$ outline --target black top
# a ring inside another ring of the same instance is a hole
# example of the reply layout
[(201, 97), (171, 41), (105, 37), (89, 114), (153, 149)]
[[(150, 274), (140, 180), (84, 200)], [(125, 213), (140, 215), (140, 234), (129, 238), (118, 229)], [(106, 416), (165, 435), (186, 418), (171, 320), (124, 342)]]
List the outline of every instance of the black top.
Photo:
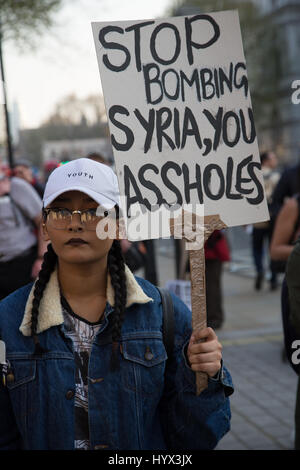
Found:
[(67, 312), (68, 313), (81, 321), (82, 321), (89, 325), (98, 325), (102, 323), (102, 318), (99, 320), (95, 322), (91, 322), (84, 318), (78, 315), (74, 312), (64, 296), (63, 295), (61, 292), (61, 302), (62, 306)]

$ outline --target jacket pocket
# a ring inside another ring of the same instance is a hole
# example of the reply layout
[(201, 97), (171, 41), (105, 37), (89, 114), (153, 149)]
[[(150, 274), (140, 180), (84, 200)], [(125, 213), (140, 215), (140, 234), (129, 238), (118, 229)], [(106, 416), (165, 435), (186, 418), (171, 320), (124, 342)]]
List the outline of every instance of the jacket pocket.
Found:
[(7, 378), (7, 388), (9, 391), (11, 402), (16, 420), (17, 425), (21, 433), (23, 442), (26, 449), (26, 445), (28, 437), (28, 424), (32, 416), (36, 415), (37, 410), (35, 401), (36, 389), (35, 391), (36, 381), (36, 360), (32, 359), (13, 359), (9, 358), (10, 364), (10, 369)]
[(123, 384), (127, 389), (140, 392), (146, 394), (152, 394), (164, 386), (164, 380), (165, 362), (167, 358), (167, 354), (162, 340), (157, 338), (141, 338), (123, 341), (121, 350), (123, 355), (124, 360), (122, 362), (122, 374)]
[(36, 360), (13, 360), (15, 361), (10, 361), (11, 367), (9, 371), (7, 383), (7, 387), (10, 391), (20, 386), (28, 383), (34, 380), (36, 376)]

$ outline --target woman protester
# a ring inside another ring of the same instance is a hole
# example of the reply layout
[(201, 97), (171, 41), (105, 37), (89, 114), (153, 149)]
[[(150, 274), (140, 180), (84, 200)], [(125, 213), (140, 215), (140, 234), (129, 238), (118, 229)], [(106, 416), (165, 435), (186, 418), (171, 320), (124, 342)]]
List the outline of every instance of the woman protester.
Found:
[[(36, 282), (16, 291), (0, 303), (0, 336), (6, 346), (6, 368), (0, 388), (0, 449), (212, 449), (230, 427), (230, 408), (228, 396), (233, 392), (231, 377), (222, 361), (221, 346), (212, 328), (191, 331), (191, 312), (180, 299), (172, 295), (174, 310), (174, 346), (172, 355), (168, 358), (163, 340), (161, 297), (156, 287), (147, 281), (134, 276), (123, 261), (119, 240), (97, 236), (99, 222), (118, 210), (119, 200), (117, 179), (113, 171), (106, 165), (83, 158), (68, 163), (54, 170), (47, 182), (43, 202), (43, 228), (45, 240), (49, 242), (42, 267)], [(208, 386), (200, 395), (196, 395), (195, 370), (208, 373)]]

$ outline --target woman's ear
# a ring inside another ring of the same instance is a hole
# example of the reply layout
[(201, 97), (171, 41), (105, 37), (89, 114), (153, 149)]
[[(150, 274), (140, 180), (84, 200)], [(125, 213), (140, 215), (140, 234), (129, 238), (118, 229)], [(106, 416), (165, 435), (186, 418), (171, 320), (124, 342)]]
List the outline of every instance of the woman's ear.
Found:
[(43, 240), (46, 241), (50, 241), (50, 239), (47, 229), (46, 225), (43, 221), (42, 224), (42, 230)]

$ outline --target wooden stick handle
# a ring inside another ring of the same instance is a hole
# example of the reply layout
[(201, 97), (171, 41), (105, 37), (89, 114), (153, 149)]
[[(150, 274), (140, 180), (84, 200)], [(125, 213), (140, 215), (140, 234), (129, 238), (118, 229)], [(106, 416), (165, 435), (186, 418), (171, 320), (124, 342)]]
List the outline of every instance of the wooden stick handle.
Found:
[[(193, 330), (205, 328), (207, 324), (206, 315), (206, 296), (205, 273), (205, 260), (204, 247), (199, 250), (190, 250), (189, 253), (191, 280), (191, 293), (192, 315), (192, 324)], [(206, 373), (200, 372), (196, 372), (196, 394), (199, 395), (208, 385), (208, 377)]]
[[(191, 292), (192, 314), (192, 324), (193, 330), (205, 328), (207, 324), (206, 297), (205, 255), (204, 246), (197, 250), (189, 250), (190, 267), (191, 277)], [(223, 221), (221, 220), (219, 215), (213, 215), (211, 216), (205, 216), (204, 221), (204, 243), (215, 230), (220, 230), (226, 227)], [(206, 373), (196, 372), (196, 394), (199, 395), (208, 385), (208, 376)]]
[[(188, 249), (190, 265), (191, 289), (192, 321), (193, 330), (205, 328), (207, 324), (206, 317), (206, 296), (205, 273), (205, 260), (204, 243), (215, 230), (220, 230), (227, 227), (218, 214), (209, 216), (199, 217), (195, 214), (192, 214), (192, 226), (195, 232), (201, 232), (201, 224), (202, 226), (202, 233), (204, 230), (204, 237), (202, 245), (198, 242), (198, 249)], [(206, 373), (196, 372), (196, 384), (197, 388), (196, 393), (198, 396), (208, 385), (208, 376)], [(178, 220), (170, 219), (170, 230), (173, 236), (175, 232), (175, 227), (179, 227), (185, 241), (190, 241), (184, 237), (184, 222), (183, 220), (185, 213), (184, 209)]]

